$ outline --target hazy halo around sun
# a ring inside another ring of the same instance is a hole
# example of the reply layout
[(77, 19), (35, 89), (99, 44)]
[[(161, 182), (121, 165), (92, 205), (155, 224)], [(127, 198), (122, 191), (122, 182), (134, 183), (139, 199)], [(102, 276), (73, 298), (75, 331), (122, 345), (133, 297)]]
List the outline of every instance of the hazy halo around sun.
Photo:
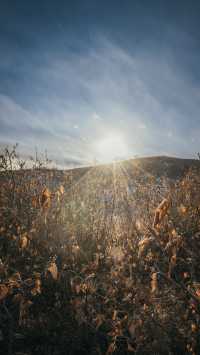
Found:
[(98, 140), (95, 145), (95, 158), (101, 163), (109, 163), (116, 160), (125, 159), (128, 153), (128, 148), (125, 142), (125, 141), (124, 137), (119, 134), (114, 134), (114, 133), (106, 136), (101, 139)]

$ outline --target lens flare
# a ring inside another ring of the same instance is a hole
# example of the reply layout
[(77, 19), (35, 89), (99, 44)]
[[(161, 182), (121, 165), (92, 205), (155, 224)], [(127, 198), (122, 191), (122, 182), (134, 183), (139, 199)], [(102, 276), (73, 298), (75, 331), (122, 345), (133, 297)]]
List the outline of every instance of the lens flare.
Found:
[(108, 163), (116, 160), (125, 159), (128, 153), (128, 149), (124, 139), (122, 136), (118, 135), (110, 135), (106, 137), (105, 137), (97, 142), (95, 147), (96, 155), (97, 160), (101, 162), (102, 163)]

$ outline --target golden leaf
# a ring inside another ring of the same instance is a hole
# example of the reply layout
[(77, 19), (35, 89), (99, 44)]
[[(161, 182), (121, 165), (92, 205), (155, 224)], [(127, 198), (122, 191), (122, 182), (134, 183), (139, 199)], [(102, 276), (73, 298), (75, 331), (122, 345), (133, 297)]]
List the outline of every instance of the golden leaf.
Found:
[(180, 214), (186, 214), (187, 210), (187, 209), (182, 203), (178, 209)]
[(139, 230), (143, 229), (142, 228), (142, 224), (140, 220), (136, 220), (136, 228)]
[(174, 229), (173, 228), (172, 232), (171, 232), (173, 237), (176, 237), (178, 235), (176, 230)]
[(177, 258), (175, 253), (174, 256), (173, 254), (170, 260), (171, 265), (176, 265), (176, 262)]
[(196, 324), (194, 322), (193, 324), (192, 322), (191, 327), (192, 332), (197, 332), (198, 329)]
[(9, 281), (9, 285), (12, 287), (18, 287), (16, 288), (20, 287), (20, 285), (21, 277), (19, 272), (14, 273), (11, 277), (10, 277), (8, 281)]
[(64, 194), (65, 190), (62, 184), (59, 189), (61, 194)]
[(49, 265), (48, 270), (51, 274), (53, 279), (56, 280), (57, 280), (58, 276), (58, 272), (57, 267), (55, 263), (56, 262), (53, 262)]
[(156, 209), (154, 217), (153, 227), (155, 228), (159, 226), (161, 222), (167, 213), (169, 209), (170, 205), (170, 200), (165, 198), (159, 205)]
[(45, 188), (42, 193), (41, 200), (41, 204), (43, 208), (49, 208), (51, 204), (51, 193), (49, 189), (47, 188)]
[(41, 293), (41, 281), (38, 277), (35, 281), (35, 285), (31, 292), (33, 295), (36, 295)]
[(51, 193), (49, 189), (48, 188), (44, 188), (43, 193), (42, 191), (42, 196), (45, 198), (50, 198), (51, 197)]
[(27, 234), (25, 234), (21, 236), (20, 239), (20, 246), (23, 250), (24, 249), (27, 247), (28, 243), (28, 239), (26, 235)]
[(149, 248), (152, 246), (153, 239), (148, 237), (146, 237), (142, 239), (138, 244), (139, 248), (138, 257), (140, 257), (144, 255), (148, 249)]
[(116, 320), (118, 311), (116, 310), (114, 310), (112, 318), (112, 320)]
[(37, 208), (38, 204), (38, 200), (37, 196), (34, 196), (32, 199), (32, 207)]

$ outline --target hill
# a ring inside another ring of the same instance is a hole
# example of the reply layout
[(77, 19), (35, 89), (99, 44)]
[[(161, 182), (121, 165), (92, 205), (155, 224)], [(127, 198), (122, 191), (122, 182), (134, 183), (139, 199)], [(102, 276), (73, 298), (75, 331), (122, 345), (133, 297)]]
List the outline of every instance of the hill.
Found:
[(166, 176), (170, 178), (179, 178), (185, 174), (188, 170), (192, 168), (194, 169), (195, 168), (199, 169), (200, 167), (200, 161), (196, 159), (188, 159), (169, 157), (163, 156), (160, 156), (156, 157), (152, 157), (136, 159), (130, 161), (130, 163), (137, 166), (137, 165), (146, 171), (155, 175), (159, 177), (160, 176)]
[(75, 178), (75, 179), (79, 176), (81, 176), (86, 173), (91, 169), (96, 167), (102, 169), (112, 167), (114, 163), (117, 166), (124, 166), (131, 174), (134, 169), (137, 173), (141, 172), (141, 174), (145, 173), (154, 175), (156, 177), (161, 177), (165, 176), (174, 179), (179, 178), (191, 169), (200, 169), (200, 160), (196, 159), (188, 159), (171, 157), (163, 156), (154, 156), (152, 157), (147, 157), (137, 158), (121, 161), (116, 161), (112, 163), (104, 165), (103, 164), (97, 165), (94, 167), (84, 167), (67, 170), (67, 172), (71, 173)]

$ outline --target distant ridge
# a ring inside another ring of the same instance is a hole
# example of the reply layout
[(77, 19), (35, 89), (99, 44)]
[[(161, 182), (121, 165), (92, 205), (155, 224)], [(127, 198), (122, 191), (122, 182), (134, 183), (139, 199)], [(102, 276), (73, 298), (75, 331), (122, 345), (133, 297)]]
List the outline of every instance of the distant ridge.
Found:
[(132, 159), (128, 162), (132, 162), (132, 164), (137, 166), (137, 165), (141, 166), (144, 170), (157, 176), (166, 176), (172, 178), (178, 178), (180, 177), (190, 169), (200, 169), (200, 160), (196, 159), (192, 159), (180, 158), (164, 156), (156, 156), (152, 157), (148, 157)]
[(94, 166), (81, 167), (72, 169), (66, 170), (66, 173), (69, 172), (75, 177), (79, 175), (83, 175), (91, 169), (109, 169), (115, 164), (116, 166), (120, 165), (125, 167), (127, 172), (130, 173), (131, 177), (135, 170), (140, 170), (142, 175), (146, 173), (154, 175), (156, 177), (165, 177), (173, 179), (177, 179), (184, 175), (188, 170), (193, 169), (198, 169), (200, 173), (200, 160), (196, 159), (180, 158), (165, 156), (153, 156), (151, 157), (145, 157), (129, 159), (128, 160), (116, 161), (112, 163), (106, 164), (101, 164)]
[(95, 168), (99, 169), (112, 167), (113, 164), (117, 165), (121, 165), (126, 167), (127, 171), (134, 169), (142, 169), (142, 171), (149, 173), (156, 176), (156, 177), (160, 177), (164, 176), (175, 179), (180, 177), (190, 169), (198, 169), (200, 172), (200, 160), (197, 159), (181, 158), (166, 156), (153, 156), (147, 157), (135, 158), (121, 161), (117, 161), (107, 164), (100, 164), (95, 166), (81, 167), (76, 168), (67, 170), (69, 172), (71, 172), (76, 175), (78, 173), (83, 174), (91, 169)]
[[(97, 177), (99, 173), (100, 175), (102, 169), (104, 169), (111, 172), (113, 165), (124, 168), (128, 174), (131, 179), (136, 173), (142, 177), (147, 174), (153, 175), (155, 177), (166, 177), (172, 179), (178, 179), (186, 173), (191, 169), (196, 169), (200, 174), (200, 160), (196, 159), (181, 158), (165, 156), (154, 156), (148, 157), (134, 158), (126, 160), (119, 161), (115, 161), (111, 163), (103, 164), (99, 164), (92, 166), (85, 166), (67, 169), (52, 169), (44, 168), (38, 169), (38, 176), (43, 176), (43, 178), (50, 176), (52, 180), (62, 181), (64, 178), (69, 177), (76, 181), (91, 170), (95, 169), (97, 173)], [(16, 170), (15, 173), (16, 176), (20, 176), (24, 174), (30, 177), (33, 171), (32, 169), (26, 169), (24, 170)], [(0, 173), (0, 178), (6, 178), (5, 175)]]

